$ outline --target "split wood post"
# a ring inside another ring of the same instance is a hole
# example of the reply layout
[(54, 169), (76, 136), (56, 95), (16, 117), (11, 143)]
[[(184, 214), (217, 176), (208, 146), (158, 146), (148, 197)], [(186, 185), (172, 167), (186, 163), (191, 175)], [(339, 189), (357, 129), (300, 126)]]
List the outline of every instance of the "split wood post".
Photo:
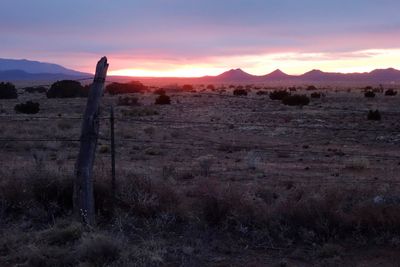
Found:
[(99, 111), (100, 101), (103, 93), (108, 67), (107, 58), (103, 56), (97, 64), (95, 77), (91, 86), (83, 119), (81, 132), (79, 153), (75, 168), (74, 194), (73, 196), (74, 214), (76, 218), (86, 224), (91, 225), (95, 225), (95, 209), (94, 200), (93, 179), (92, 175), (99, 130)]

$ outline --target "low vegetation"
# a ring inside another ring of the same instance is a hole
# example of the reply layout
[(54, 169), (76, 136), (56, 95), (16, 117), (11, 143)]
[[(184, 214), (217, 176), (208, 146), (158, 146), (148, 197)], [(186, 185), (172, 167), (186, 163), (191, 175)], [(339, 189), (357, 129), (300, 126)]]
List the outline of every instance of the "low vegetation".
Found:
[(160, 89), (156, 89), (153, 93), (157, 95), (165, 95), (166, 94), (166, 90), (162, 88), (158, 88)]
[(290, 93), (285, 90), (276, 90), (272, 92), (269, 95), (270, 99), (273, 100), (282, 100), (286, 97), (290, 95)]
[(136, 97), (127, 96), (123, 97), (122, 96), (118, 98), (118, 100), (117, 105), (122, 106), (138, 106), (140, 105), (139, 101), (140, 100)]
[(385, 95), (388, 96), (396, 96), (397, 95), (397, 91), (396, 91), (393, 89), (389, 89), (385, 91)]
[(310, 97), (313, 98), (317, 99), (321, 98), (321, 93), (317, 92), (312, 92), (314, 93), (311, 93)]
[(14, 110), (18, 113), (31, 114), (35, 114), (39, 112), (40, 110), (40, 104), (36, 102), (28, 101), (26, 103), (22, 103), (15, 105)]
[(14, 84), (7, 82), (8, 83), (1, 82), (0, 85), (0, 99), (14, 99), (18, 98), (18, 95), (17, 90), (14, 85)]
[(128, 83), (117, 83), (115, 82), (110, 84), (106, 86), (105, 92), (111, 95), (127, 94), (134, 93), (142, 93), (146, 91), (147, 87), (140, 82), (138, 81), (132, 81)]
[(28, 93), (45, 93), (47, 92), (47, 88), (42, 86), (38, 86), (40, 87), (25, 87), (23, 90)]
[(285, 105), (292, 106), (304, 106), (309, 104), (310, 103), (310, 99), (305, 95), (299, 95), (295, 94), (297, 95), (291, 95), (287, 96), (282, 99), (282, 103)]
[(372, 91), (368, 91), (364, 93), (364, 96), (367, 98), (373, 98), (377, 95)]
[(374, 110), (376, 111), (370, 110), (368, 113), (367, 119), (369, 120), (376, 121), (380, 121), (381, 119), (381, 115), (379, 111), (380, 110)]
[[(193, 186), (180, 190), (171, 182), (140, 177), (129, 172), (118, 180), (117, 202), (114, 217), (110, 211), (112, 197), (109, 193), (109, 179), (96, 179), (95, 190), (98, 224), (96, 228), (88, 228), (73, 221), (71, 217), (72, 177), (58, 172), (44, 169), (37, 169), (26, 172), (2, 173), (3, 180), (0, 186), (1, 214), (2, 226), (9, 233), (0, 240), (1, 259), (0, 263), (9, 265), (24, 264), (30, 266), (64, 266), (88, 264), (92, 266), (123, 266), (164, 264), (173, 266), (182, 264), (191, 258), (200, 264), (213, 251), (223, 244), (226, 251), (236, 248), (237, 241), (248, 250), (256, 251), (264, 246), (274, 247), (308, 246), (314, 250), (318, 248), (318, 256), (341, 252), (330, 249), (332, 242), (339, 242), (351, 238), (354, 245), (362, 246), (367, 239), (372, 244), (394, 244), (399, 237), (398, 232), (400, 205), (394, 205), (389, 196), (375, 196), (372, 189), (357, 185), (331, 186), (311, 194), (308, 188), (294, 182), (272, 187), (259, 184), (244, 187), (237, 185), (223, 184), (209, 178), (198, 179)], [(22, 220), (29, 227), (30, 235), (12, 228)], [(204, 175), (210, 175), (208, 164)]]
[(244, 89), (236, 89), (233, 91), (233, 95), (238, 96), (247, 96), (248, 92)]
[(48, 98), (68, 98), (85, 97), (89, 94), (88, 93), (83, 86), (79, 82), (71, 80), (61, 80), (63, 81), (58, 81), (53, 84), (46, 94)]
[(194, 89), (193, 85), (187, 84), (186, 84), (182, 86), (182, 90), (185, 91), (190, 92), (194, 91)]
[(167, 105), (171, 104), (171, 100), (170, 97), (164, 94), (160, 95), (156, 98), (155, 103), (157, 105)]

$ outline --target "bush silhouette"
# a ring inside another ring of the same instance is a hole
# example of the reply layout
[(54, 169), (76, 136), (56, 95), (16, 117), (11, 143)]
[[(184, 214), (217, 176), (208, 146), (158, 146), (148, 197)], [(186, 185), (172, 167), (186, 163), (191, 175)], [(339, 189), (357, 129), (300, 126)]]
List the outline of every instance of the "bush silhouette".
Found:
[(315, 85), (311, 85), (307, 87), (306, 90), (309, 91), (313, 91), (318, 90), (317, 87), (313, 86)]
[(215, 86), (211, 84), (209, 86), (208, 84), (206, 88), (210, 90), (215, 90)]
[(364, 96), (367, 98), (373, 98), (377, 95), (372, 91), (368, 91), (366, 92), (365, 92)]
[(278, 91), (276, 90), (272, 92), (269, 95), (270, 99), (273, 100), (282, 100), (286, 97), (290, 95), (290, 93), (289, 93), (285, 90), (280, 90)]
[(246, 90), (242, 89), (236, 89), (233, 91), (233, 95), (238, 96), (247, 96), (247, 94), (248, 94)]
[(160, 89), (155, 90), (153, 93), (157, 95), (165, 95), (166, 93), (165, 89), (160, 88)]
[(128, 97), (119, 97), (118, 100), (117, 105), (122, 106), (139, 106), (138, 98), (134, 97), (130, 97), (126, 96)]
[(47, 91), (48, 90), (44, 87), (40, 86), (38, 87), (28, 87), (24, 88), (24, 91), (28, 93), (46, 93)]
[(312, 92), (310, 96), (312, 97), (310, 98), (321, 98), (321, 93), (315, 92), (313, 94)]
[(63, 81), (59, 81), (55, 82), (47, 92), (47, 97), (50, 98), (67, 98), (84, 97), (84, 88), (79, 82), (71, 80), (61, 80)]
[(193, 91), (194, 89), (194, 87), (193, 86), (189, 84), (186, 84), (182, 86), (182, 90), (185, 91)]
[(15, 86), (11, 83), (6, 82), (8, 83), (1, 82), (0, 85), (0, 99), (14, 99), (18, 98), (17, 90), (16, 90)]
[(110, 94), (111, 95), (125, 94), (134, 93), (141, 93), (146, 91), (147, 87), (142, 84), (141, 82), (137, 81), (131, 81), (133, 82), (125, 83), (118, 83), (116, 82), (109, 84), (106, 88), (105, 92)]
[(164, 94), (162, 95), (160, 95), (156, 98), (155, 103), (157, 105), (164, 105), (171, 104), (171, 102), (170, 97)]
[(268, 95), (268, 92), (266, 91), (260, 90), (262, 91), (259, 91), (255, 94), (260, 95)]
[(380, 121), (381, 119), (381, 115), (379, 111), (380, 110), (374, 110), (376, 111), (370, 110), (368, 113), (367, 119), (370, 120), (376, 121)]
[(25, 102), (27, 103), (22, 103), (15, 105), (14, 109), (17, 113), (34, 114), (38, 113), (40, 109), (40, 104), (35, 102), (29, 101)]
[(397, 95), (397, 91), (396, 91), (393, 89), (388, 89), (385, 93), (386, 96), (393, 96)]
[(310, 99), (305, 95), (290, 95), (283, 98), (282, 103), (286, 105), (293, 106), (302, 106), (307, 105), (310, 103)]

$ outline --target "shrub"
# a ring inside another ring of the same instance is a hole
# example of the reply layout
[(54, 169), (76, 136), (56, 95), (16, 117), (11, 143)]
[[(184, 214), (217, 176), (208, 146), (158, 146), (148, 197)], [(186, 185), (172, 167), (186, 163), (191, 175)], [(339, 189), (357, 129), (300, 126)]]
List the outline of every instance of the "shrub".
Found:
[(146, 178), (138, 177), (134, 175), (130, 175), (123, 180), (124, 187), (121, 187), (120, 196), (122, 207), (124, 207), (131, 213), (137, 216), (148, 218), (156, 216), (163, 213), (176, 211), (180, 201), (180, 197), (174, 187), (168, 183), (165, 183), (161, 181), (156, 181)]
[(209, 86), (208, 84), (206, 88), (210, 90), (215, 90), (215, 86), (211, 84)]
[(194, 89), (194, 87), (193, 86), (189, 84), (186, 84), (182, 86), (182, 90), (187, 91), (193, 91)]
[(84, 95), (84, 88), (79, 82), (71, 80), (61, 80), (63, 81), (58, 81), (53, 84), (46, 94), (48, 98), (68, 98), (83, 97)]
[(380, 110), (374, 110), (376, 111), (370, 110), (368, 113), (367, 119), (370, 120), (376, 121), (380, 121), (381, 119), (381, 115), (379, 111)]
[(386, 96), (393, 96), (397, 95), (397, 91), (396, 91), (393, 89), (388, 89), (385, 93)]
[(373, 98), (377, 95), (372, 91), (368, 91), (366, 92), (365, 92), (364, 96), (367, 98)]
[(35, 102), (29, 101), (25, 102), (27, 103), (22, 103), (15, 105), (14, 109), (17, 113), (34, 114), (38, 113), (40, 109), (40, 104)]
[(137, 97), (132, 97), (126, 96), (128, 97), (119, 97), (118, 100), (117, 105), (122, 106), (139, 106), (140, 104)]
[(89, 95), (89, 94), (92, 84), (87, 84), (89, 85), (85, 85), (82, 90), (81, 95), (81, 97), (88, 97)]
[(171, 104), (171, 100), (170, 97), (164, 94), (162, 95), (160, 95), (156, 98), (155, 103), (157, 105), (166, 105)]
[(315, 85), (311, 85), (307, 87), (306, 90), (309, 91), (313, 91), (318, 90), (317, 87), (313, 86)]
[(321, 93), (316, 92), (312, 92), (314, 93), (311, 93), (311, 98), (321, 98)]
[(255, 94), (260, 95), (268, 95), (268, 92), (266, 91), (261, 91), (263, 90), (259, 91)]
[(160, 89), (155, 90), (153, 93), (157, 95), (165, 95), (166, 93), (165, 89), (160, 88)]
[(17, 90), (13, 84), (6, 82), (8, 83), (1, 82), (0, 85), (0, 99), (14, 99), (18, 98)]
[(118, 242), (110, 237), (98, 234), (93, 234), (93, 235), (85, 237), (84, 238), (81, 245), (79, 249), (80, 253), (81, 253), (80, 258), (82, 261), (90, 263), (95, 266), (108, 266), (112, 262), (116, 260), (120, 257), (121, 248)]
[(302, 106), (307, 105), (310, 103), (310, 99), (305, 95), (290, 95), (283, 98), (282, 103), (286, 105), (293, 106)]
[(46, 93), (47, 91), (48, 90), (44, 87), (40, 86), (38, 87), (28, 87), (24, 88), (24, 91), (28, 93)]
[(43, 232), (42, 234), (47, 243), (51, 245), (64, 245), (68, 243), (71, 243), (81, 238), (83, 232), (83, 228), (81, 224), (77, 223), (72, 223), (69, 225), (64, 225), (60, 224), (55, 226), (54, 227), (44, 231)]
[(236, 89), (233, 91), (233, 95), (238, 96), (247, 96), (247, 94), (248, 94), (246, 90), (242, 89)]
[(136, 81), (132, 81), (128, 83), (115, 83), (117, 82), (112, 83), (107, 86), (105, 91), (111, 95), (124, 94), (145, 92), (148, 88), (141, 83), (142, 82)]
[(289, 93), (285, 90), (276, 90), (272, 92), (269, 95), (270, 99), (273, 100), (282, 100), (286, 97), (290, 95), (290, 93)]
[(297, 91), (296, 87), (290, 87), (288, 88), (290, 92), (293, 92)]

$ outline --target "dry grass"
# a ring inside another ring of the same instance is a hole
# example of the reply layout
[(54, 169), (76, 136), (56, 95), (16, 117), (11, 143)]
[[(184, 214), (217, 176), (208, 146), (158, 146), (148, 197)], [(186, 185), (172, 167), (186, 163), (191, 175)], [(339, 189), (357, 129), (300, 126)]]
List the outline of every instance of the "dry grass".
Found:
[[(154, 95), (140, 97), (141, 107), (116, 107), (117, 116), (128, 119), (132, 116), (154, 116), (158, 120), (182, 119), (188, 121), (191, 116), (206, 122), (221, 122), (226, 124), (214, 126), (164, 125), (117, 122), (117, 202), (113, 211), (110, 192), (109, 161), (109, 144), (101, 139), (96, 157), (95, 176), (95, 190), (97, 227), (88, 229), (72, 219), (72, 189), (73, 167), (78, 147), (78, 143), (50, 142), (2, 143), (2, 160), (4, 164), (0, 171), (0, 266), (149, 266), (240, 266), (251, 265), (256, 258), (263, 258), (262, 263), (255, 261), (254, 266), (272, 266), (279, 263), (291, 265), (293, 258), (298, 260), (293, 265), (301, 265), (306, 262), (322, 265), (346, 265), (344, 261), (348, 248), (380, 246), (397, 250), (400, 244), (400, 202), (397, 197), (400, 189), (395, 182), (388, 182), (398, 171), (397, 162), (364, 158), (366, 145), (373, 145), (373, 153), (380, 154), (393, 145), (378, 141), (376, 132), (354, 137), (354, 141), (347, 139), (344, 133), (328, 132), (324, 129), (309, 131), (295, 127), (299, 125), (338, 125), (338, 118), (345, 124), (375, 128), (362, 115), (325, 111), (316, 105), (332, 105), (330, 96), (301, 110), (290, 109), (267, 99), (262, 102), (244, 102), (240, 99), (175, 95), (173, 105), (161, 107), (153, 106)], [(30, 120), (1, 129), (2, 137), (49, 137), (78, 138), (80, 122), (62, 119), (49, 126)], [(75, 103), (70, 116), (78, 116), (83, 105), (77, 99), (67, 105)], [(245, 127), (239, 124), (276, 123), (276, 127)], [(201, 144), (202, 147), (171, 145), (164, 141)], [(259, 149), (260, 144), (268, 148), (283, 147), (285, 151), (270, 151), (265, 153)], [(103, 137), (109, 136), (109, 123), (105, 121), (100, 129)], [(122, 137), (159, 142), (121, 142)], [(40, 100), (44, 110), (55, 103)], [(359, 156), (346, 155), (348, 150), (359, 151)], [(105, 98), (106, 103), (115, 103), (118, 98)], [(391, 140), (390, 134), (382, 134), (382, 140)], [(320, 155), (311, 153), (314, 149), (325, 151)], [(57, 101), (57, 110), (61, 110), (63, 103)], [(221, 143), (208, 145), (207, 139)], [(394, 123), (389, 117), (384, 123)], [(344, 100), (338, 96), (337, 103)], [(364, 98), (357, 92), (359, 100)], [(372, 179), (378, 183), (367, 183)]]

